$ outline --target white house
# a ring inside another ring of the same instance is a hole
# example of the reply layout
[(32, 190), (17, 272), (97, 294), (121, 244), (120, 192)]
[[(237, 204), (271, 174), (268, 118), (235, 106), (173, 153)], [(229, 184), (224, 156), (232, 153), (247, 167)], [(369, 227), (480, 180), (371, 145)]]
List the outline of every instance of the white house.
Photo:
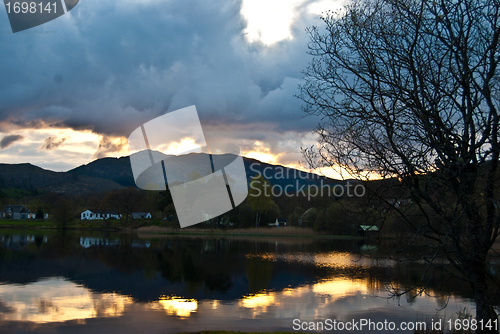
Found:
[(133, 213), (132, 214), (132, 218), (135, 219), (139, 219), (143, 218), (147, 219), (151, 219), (152, 217), (150, 213), (151, 212), (135, 212)]
[(108, 211), (98, 210), (92, 211), (87, 209), (81, 213), (81, 220), (93, 220), (114, 219), (120, 219), (121, 215), (114, 211)]
[(274, 227), (287, 226), (287, 223), (286, 218), (276, 218), (276, 219), (275, 223), (270, 223), (269, 225), (270, 227)]

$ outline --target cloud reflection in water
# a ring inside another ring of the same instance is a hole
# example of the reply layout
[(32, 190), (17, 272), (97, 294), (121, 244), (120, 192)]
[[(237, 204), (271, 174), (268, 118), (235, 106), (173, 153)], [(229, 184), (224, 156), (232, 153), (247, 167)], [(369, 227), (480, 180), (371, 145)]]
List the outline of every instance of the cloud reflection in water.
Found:
[(27, 285), (5, 284), (0, 285), (0, 301), (2, 305), (0, 316), (2, 320), (13, 321), (27, 321), (37, 323), (60, 322), (72, 320), (80, 320), (98, 317), (117, 317), (122, 314), (126, 306), (132, 303), (132, 298), (114, 293), (95, 294), (88, 289), (62, 278), (48, 278)]

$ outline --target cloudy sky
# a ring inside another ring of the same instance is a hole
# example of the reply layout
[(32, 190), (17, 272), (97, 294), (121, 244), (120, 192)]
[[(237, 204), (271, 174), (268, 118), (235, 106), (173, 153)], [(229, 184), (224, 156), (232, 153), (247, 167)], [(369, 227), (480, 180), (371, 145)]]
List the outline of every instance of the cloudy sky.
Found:
[(305, 27), (320, 24), (319, 15), (325, 10), (339, 8), (341, 0), (82, 0), (71, 12), (51, 22), (16, 34), (12, 33), (6, 11), (0, 8), (0, 163), (28, 162), (51, 170), (64, 171), (102, 157), (128, 155), (128, 137), (132, 131), (144, 123), (166, 113), (192, 105), (196, 105), (207, 140), (228, 141), (239, 145), (244, 155), (268, 162), (296, 166), (301, 159), (300, 148), (314, 144), (315, 138), (312, 132), (320, 119), (305, 116), (301, 110), (301, 101), (294, 96), (310, 57), (306, 52), (308, 40)]

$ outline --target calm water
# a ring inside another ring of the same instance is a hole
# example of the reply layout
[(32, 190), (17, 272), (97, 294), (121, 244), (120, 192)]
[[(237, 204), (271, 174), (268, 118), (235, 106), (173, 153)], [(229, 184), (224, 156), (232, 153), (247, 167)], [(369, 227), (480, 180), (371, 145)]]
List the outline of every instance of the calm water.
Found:
[(426, 295), (415, 298), (404, 296), (399, 299), (390, 298), (389, 289), (412, 286), (421, 275), (423, 265), (401, 266), (390, 260), (371, 260), (360, 256), (368, 252), (377, 254), (376, 246), (356, 241), (274, 238), (167, 237), (145, 238), (124, 234), (13, 232), (0, 232), (0, 332), (13, 333), (35, 332), (62, 333), (163, 333), (221, 329), (252, 331), (293, 330), (293, 319), (304, 321), (369, 319), (373, 321), (411, 321), (441, 317), (450, 318), (465, 307), (474, 315), (474, 308), (467, 287), (454, 282), (444, 285), (433, 284)]

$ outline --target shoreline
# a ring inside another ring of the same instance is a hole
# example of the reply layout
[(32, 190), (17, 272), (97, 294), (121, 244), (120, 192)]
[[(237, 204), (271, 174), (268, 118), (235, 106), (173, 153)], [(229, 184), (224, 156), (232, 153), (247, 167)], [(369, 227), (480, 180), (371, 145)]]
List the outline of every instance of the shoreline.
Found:
[[(81, 226), (74, 226), (70, 225), (64, 229), (68, 231), (85, 231), (104, 232), (127, 233), (133, 233), (142, 238), (153, 237), (172, 236), (176, 235), (183, 236), (218, 236), (222, 237), (226, 236), (231, 237), (272, 237), (330, 239), (352, 240), (363, 239), (363, 237), (355, 236), (330, 235), (313, 231), (311, 228), (291, 227), (270, 228), (266, 227), (251, 228), (221, 229), (209, 229), (160, 227), (155, 225), (141, 226), (136, 227), (130, 226), (111, 227)], [(0, 231), (5, 230), (53, 230), (51, 231), (61, 230), (61, 228), (44, 222), (30, 222), (0, 222)]]
[(270, 228), (258, 227), (260, 228), (237, 229), (229, 229), (225, 230), (215, 229), (176, 229), (154, 226), (138, 227), (135, 232), (139, 237), (156, 236), (186, 235), (197, 236), (211, 235), (215, 236), (248, 237), (276, 237), (299, 238), (315, 238), (338, 239), (352, 240), (359, 239), (359, 237), (353, 236), (345, 236), (322, 234), (314, 232), (312, 229), (307, 228), (291, 227)]

